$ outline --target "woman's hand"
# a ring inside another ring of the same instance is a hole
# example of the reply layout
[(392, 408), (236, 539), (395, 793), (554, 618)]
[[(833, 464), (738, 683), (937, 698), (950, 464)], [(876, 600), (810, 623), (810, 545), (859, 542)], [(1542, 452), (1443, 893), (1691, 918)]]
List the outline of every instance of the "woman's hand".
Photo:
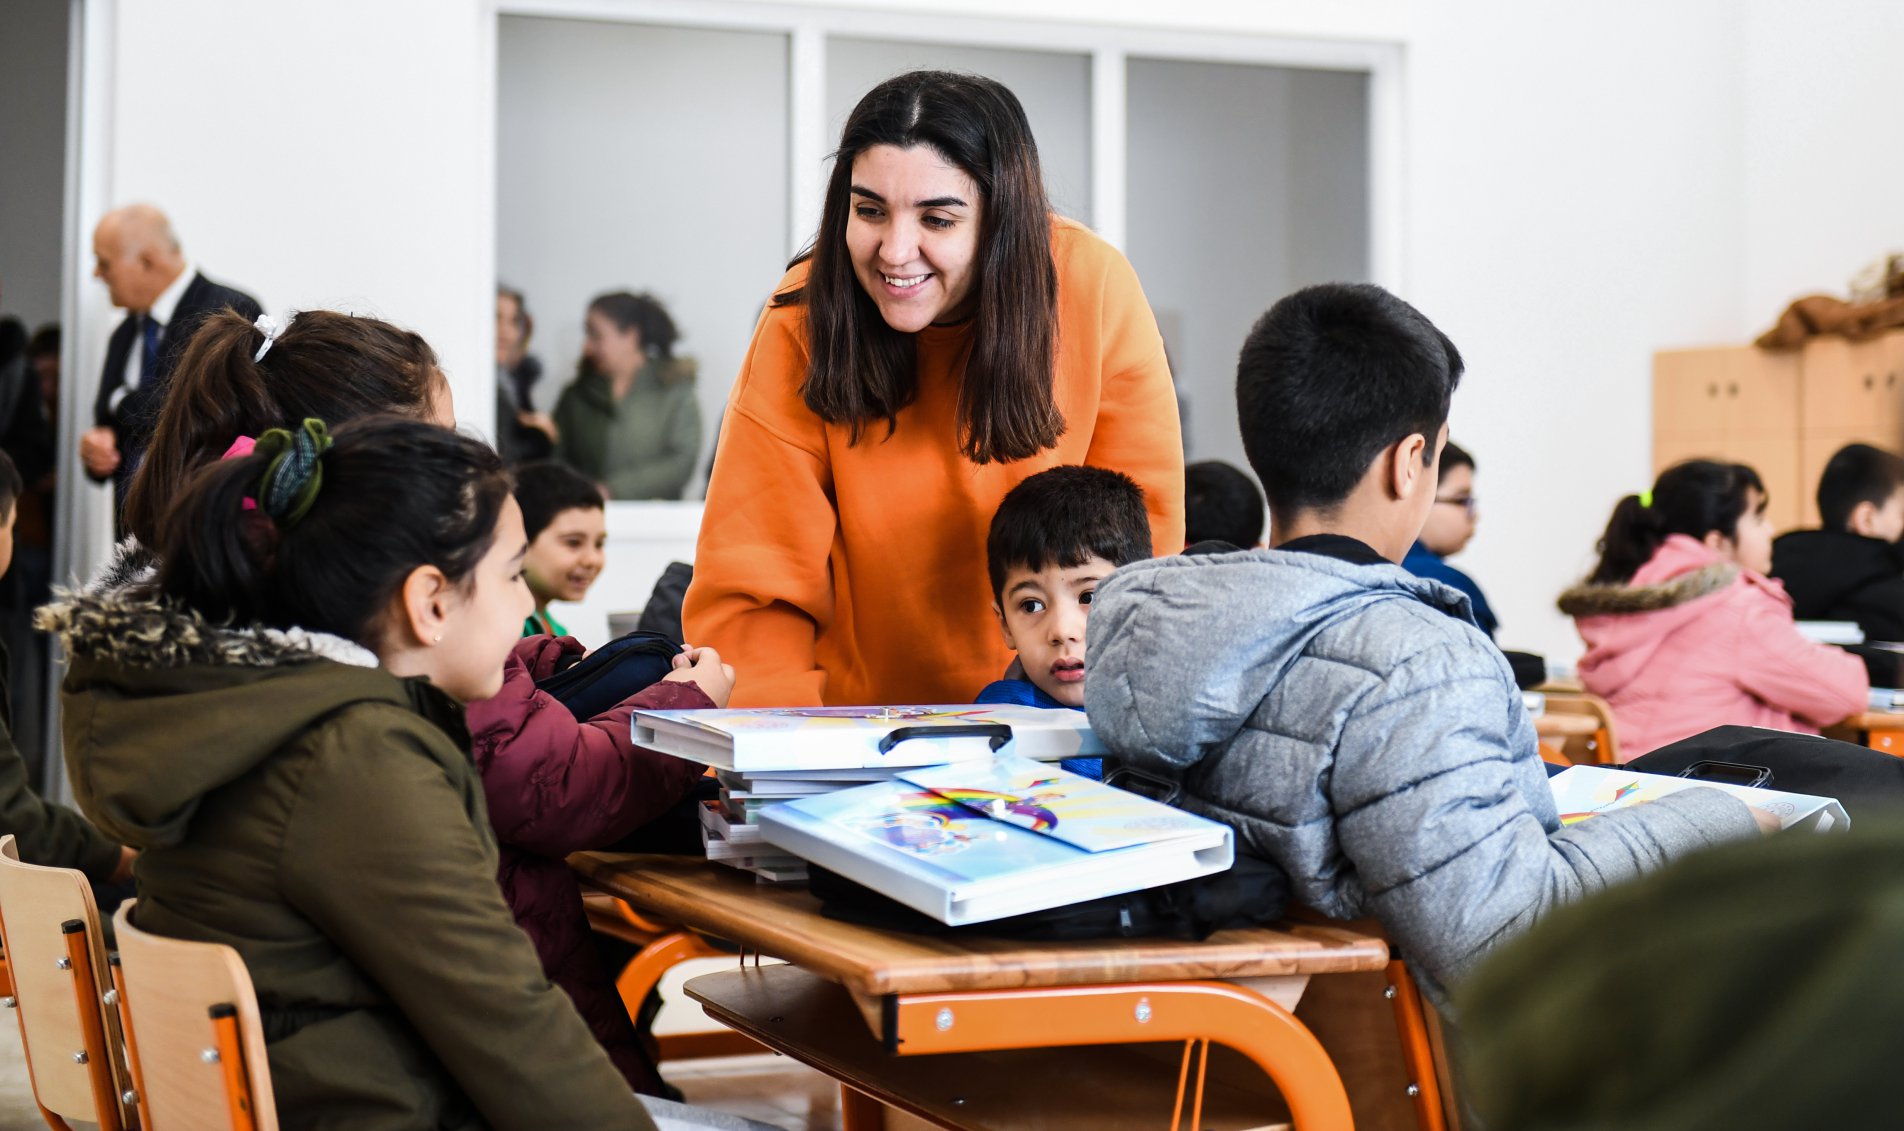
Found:
[(684, 645), (681, 653), (672, 659), (673, 669), (663, 680), (677, 682), (693, 682), (719, 707), (725, 707), (729, 701), (735, 680), (735, 672), (732, 666), (722, 662), (718, 653), (710, 647), (695, 648)]
[(552, 417), (545, 413), (518, 410), (516, 418), (519, 425), (533, 429), (544, 434), (551, 443), (559, 443), (559, 429)]

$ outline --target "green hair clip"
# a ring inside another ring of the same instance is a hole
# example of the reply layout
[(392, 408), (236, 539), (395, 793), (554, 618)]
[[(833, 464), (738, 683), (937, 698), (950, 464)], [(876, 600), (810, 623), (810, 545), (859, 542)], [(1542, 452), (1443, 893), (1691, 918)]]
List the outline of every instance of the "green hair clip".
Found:
[(1653, 502), (1653, 491), (1649, 488), (1641, 491), (1637, 496), (1640, 506), (1645, 509), (1651, 509)]
[(314, 504), (322, 486), (322, 466), (320, 457), (333, 445), (325, 423), (318, 418), (306, 418), (295, 433), (285, 429), (270, 429), (258, 438), (254, 454), (267, 456), (270, 461), (259, 482), (256, 494), (259, 507), (282, 527), (287, 528), (302, 520)]

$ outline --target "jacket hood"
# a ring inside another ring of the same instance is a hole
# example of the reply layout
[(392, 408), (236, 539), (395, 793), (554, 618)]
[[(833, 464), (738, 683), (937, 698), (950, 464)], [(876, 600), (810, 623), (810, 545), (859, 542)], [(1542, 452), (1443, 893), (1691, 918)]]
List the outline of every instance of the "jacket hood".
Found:
[(350, 641), (317, 632), (219, 626), (154, 595), (148, 577), (110, 568), (80, 593), (63, 593), (37, 613), (36, 627), (57, 634), (71, 660), (62, 688), (64, 749), (75, 794), (85, 812), (109, 835), (139, 848), (178, 844), (203, 795), (245, 774), (327, 716), (352, 703), (377, 700), (413, 708), (416, 690), (378, 666), (375, 655)]
[(1583, 675), (1591, 674), (1601, 695), (1613, 694), (1642, 676), (1675, 633), (1705, 616), (1713, 600), (1753, 584), (1787, 601), (1781, 586), (1719, 557), (1701, 542), (1684, 535), (1671, 535), (1629, 582), (1622, 584), (1584, 584), (1564, 592), (1558, 602), (1561, 611), (1575, 618), (1587, 650), (1577, 666)]
[(1418, 602), (1471, 623), (1469, 598), (1448, 585), (1413, 575), (1392, 564), (1357, 565), (1314, 553), (1257, 550), (1215, 555), (1150, 559), (1121, 567), (1095, 591), (1087, 644), (1086, 711), (1094, 728), (1119, 754), (1143, 754), (1183, 769), (1229, 744), (1309, 643), (1322, 631), (1385, 601)]
[(1800, 619), (1818, 618), (1867, 587), (1904, 576), (1904, 554), (1896, 544), (1837, 530), (1804, 530), (1787, 533), (1776, 540), (1773, 547), (1774, 575), (1784, 584), (1793, 601)]

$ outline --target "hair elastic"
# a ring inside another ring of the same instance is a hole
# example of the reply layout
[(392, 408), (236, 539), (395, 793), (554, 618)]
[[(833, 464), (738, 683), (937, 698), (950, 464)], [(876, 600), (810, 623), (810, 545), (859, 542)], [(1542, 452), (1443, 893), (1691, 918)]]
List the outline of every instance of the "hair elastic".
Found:
[(282, 527), (288, 528), (296, 524), (310, 511), (321, 489), (323, 479), (321, 457), (333, 444), (326, 427), (321, 419), (306, 418), (295, 433), (285, 429), (270, 429), (257, 439), (254, 454), (266, 455), (270, 460), (259, 482), (255, 495), (259, 507)]
[(1653, 502), (1653, 490), (1649, 488), (1643, 490), (1636, 496), (1642, 509), (1651, 509)]
[(265, 337), (254, 355), (254, 363), (260, 362), (273, 346), (278, 336), (288, 327), (296, 313), (292, 313), (286, 315), (282, 321), (278, 320), (267, 314), (260, 314), (253, 324)]

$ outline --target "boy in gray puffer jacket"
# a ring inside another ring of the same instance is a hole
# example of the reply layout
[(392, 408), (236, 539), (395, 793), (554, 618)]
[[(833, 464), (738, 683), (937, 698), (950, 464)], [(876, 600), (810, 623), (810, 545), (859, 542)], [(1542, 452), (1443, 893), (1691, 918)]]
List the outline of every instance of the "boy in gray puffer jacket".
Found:
[(1272, 550), (1145, 561), (1121, 568), (1096, 590), (1087, 660), (1086, 707), (1093, 729), (1127, 765), (1181, 779), (1187, 807), (1235, 826), (1241, 849), (1274, 860), (1288, 871), (1297, 899), (1334, 918), (1378, 918), (1437, 1004), (1481, 956), (1557, 905), (1704, 846), (1751, 835), (1777, 823), (1717, 790), (1696, 789), (1563, 828), (1558, 818), (1530, 720), (1503, 656), (1473, 622), (1468, 599), (1452, 587), (1408, 574), (1398, 566), (1436, 500), (1439, 454), (1462, 361), (1452, 343), (1412, 307), (1374, 285), (1325, 285), (1301, 290), (1278, 303), (1255, 325), (1239, 357), (1237, 399), (1245, 449), (1270, 501)]

